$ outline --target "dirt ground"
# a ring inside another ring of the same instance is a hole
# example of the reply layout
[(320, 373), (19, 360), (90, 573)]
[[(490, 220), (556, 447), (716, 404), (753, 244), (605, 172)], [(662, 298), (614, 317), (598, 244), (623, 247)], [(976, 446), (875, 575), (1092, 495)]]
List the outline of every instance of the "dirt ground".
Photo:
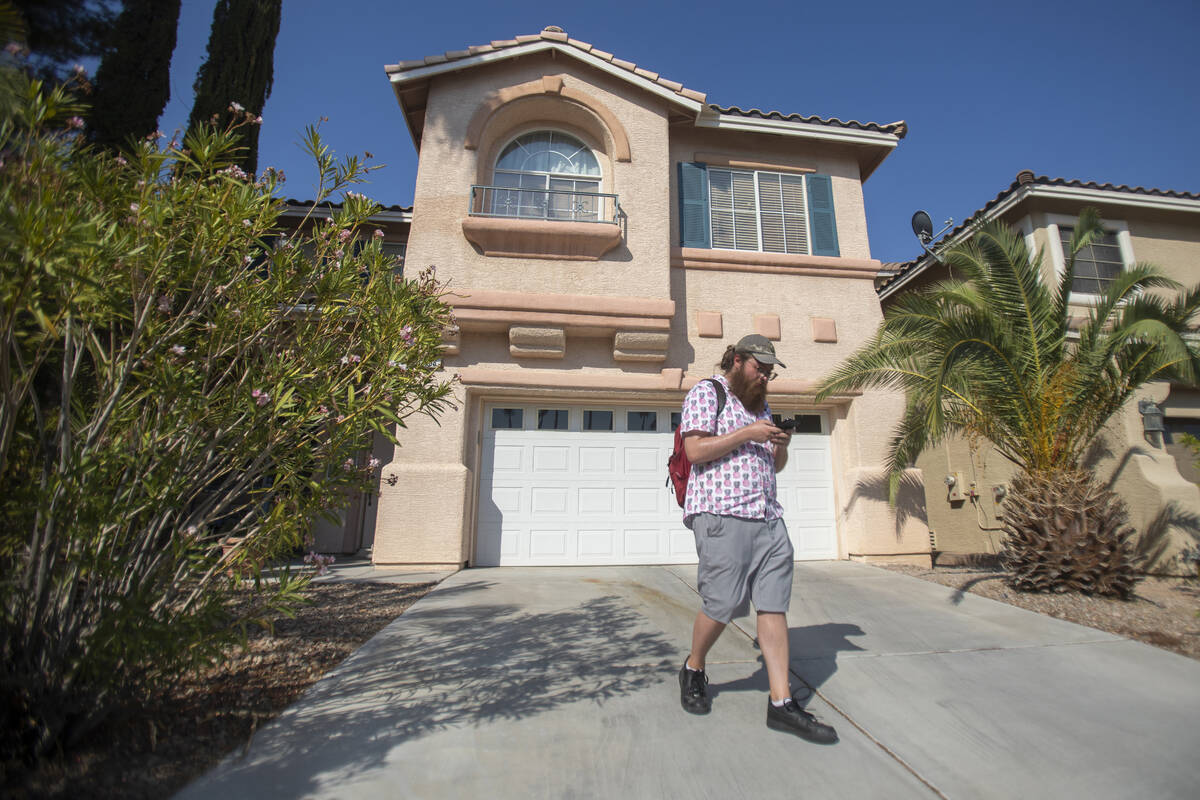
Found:
[[(43, 763), (35, 772), (5, 776), (3, 796), (13, 798), (167, 798), (232, 752), (247, 747), (256, 729), (292, 703), (314, 682), (430, 590), (435, 584), (323, 583), (312, 585), (313, 604), (302, 609), (295, 619), (279, 618), (273, 633), (257, 632), (245, 650), (233, 650), (222, 664), (101, 728), (73, 752)], [(967, 567), (924, 568), (904, 565), (885, 565), (888, 569), (1141, 641), (1200, 660), (1200, 580), (1148, 578), (1138, 584), (1135, 599), (1127, 602), (1075, 595), (1026, 595), (1009, 590), (998, 570)]]
[(995, 568), (943, 567), (930, 568), (896, 564), (874, 564), (881, 567), (1048, 615), (1144, 642), (1195, 659), (1200, 658), (1200, 579), (1146, 577), (1136, 585), (1134, 599), (1125, 601), (1074, 594), (1032, 594), (1016, 592), (1005, 585), (1002, 572)]
[(43, 762), (36, 771), (4, 775), (0, 796), (12, 798), (166, 799), (229, 754), (248, 745), (255, 730), (296, 700), (307, 688), (433, 588), (434, 584), (321, 583), (310, 586), (311, 605), (301, 608), (294, 619), (277, 618), (273, 632), (255, 631), (245, 649), (232, 649), (224, 662), (102, 726), (70, 753)]

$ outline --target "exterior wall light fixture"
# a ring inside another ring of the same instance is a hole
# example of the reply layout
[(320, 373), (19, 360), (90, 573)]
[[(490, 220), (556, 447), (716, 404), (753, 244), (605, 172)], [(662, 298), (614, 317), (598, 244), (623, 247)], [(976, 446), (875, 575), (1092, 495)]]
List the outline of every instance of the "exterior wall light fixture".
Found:
[(1138, 411), (1142, 415), (1144, 436), (1147, 442), (1153, 447), (1158, 448), (1162, 447), (1165, 429), (1163, 412), (1153, 400), (1140, 400), (1138, 404)]

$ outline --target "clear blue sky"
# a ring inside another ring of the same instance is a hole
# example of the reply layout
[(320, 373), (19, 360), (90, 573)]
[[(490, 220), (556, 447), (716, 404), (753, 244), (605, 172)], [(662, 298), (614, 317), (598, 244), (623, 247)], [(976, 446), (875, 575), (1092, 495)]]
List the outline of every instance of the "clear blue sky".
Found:
[[(311, 199), (314, 170), (296, 144), (305, 125), (327, 115), (322, 129), (327, 143), (342, 154), (370, 151), (386, 166), (363, 191), (385, 205), (411, 205), (417, 156), (384, 72), (383, 65), (538, 31), (549, 25), (706, 94), (713, 103), (885, 123), (905, 119), (911, 131), (864, 186), (872, 255), (884, 261), (907, 261), (920, 252), (908, 222), (914, 209), (925, 208), (938, 223), (950, 216), (959, 222), (1004, 189), (1024, 167), (1051, 176), (1200, 192), (1200, 61), (1195, 57), (1200, 7), (1194, 0), (1066, 2), (841, 2), (616, 2), (577, 3), (569, 10), (560, 2), (386, 2), (382, 0), (286, 0), (275, 55), (274, 88), (264, 112), (259, 165), (284, 168), (288, 197)], [(192, 84), (206, 48), (214, 0), (184, 0), (172, 70), (172, 98), (159, 127), (168, 132), (185, 124), (192, 99)]]

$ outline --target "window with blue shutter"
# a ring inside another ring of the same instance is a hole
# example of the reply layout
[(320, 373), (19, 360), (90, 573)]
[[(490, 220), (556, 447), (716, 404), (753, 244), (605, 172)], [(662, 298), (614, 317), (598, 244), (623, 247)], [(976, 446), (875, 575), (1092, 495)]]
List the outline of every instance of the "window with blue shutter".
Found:
[(700, 163), (680, 162), (678, 166), (678, 175), (680, 206), (680, 215), (679, 219), (681, 244), (683, 247), (710, 248), (709, 217), (709, 190), (706, 166)]
[(827, 175), (809, 174), (806, 178), (808, 201), (808, 214), (812, 248), (811, 254), (823, 256), (840, 256), (835, 220), (831, 178)]
[(799, 174), (712, 167), (694, 163), (679, 163), (681, 239), (683, 246), (786, 254), (839, 256), (830, 175)]

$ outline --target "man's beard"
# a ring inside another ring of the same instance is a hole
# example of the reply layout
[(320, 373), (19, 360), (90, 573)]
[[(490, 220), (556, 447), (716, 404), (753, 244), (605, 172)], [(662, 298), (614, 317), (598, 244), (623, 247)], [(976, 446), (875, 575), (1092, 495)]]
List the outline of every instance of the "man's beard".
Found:
[(756, 376), (752, 378), (747, 378), (743, 370), (735, 370), (729, 380), (730, 388), (732, 392), (742, 403), (747, 410), (756, 415), (762, 412), (765, 406), (767, 386)]

